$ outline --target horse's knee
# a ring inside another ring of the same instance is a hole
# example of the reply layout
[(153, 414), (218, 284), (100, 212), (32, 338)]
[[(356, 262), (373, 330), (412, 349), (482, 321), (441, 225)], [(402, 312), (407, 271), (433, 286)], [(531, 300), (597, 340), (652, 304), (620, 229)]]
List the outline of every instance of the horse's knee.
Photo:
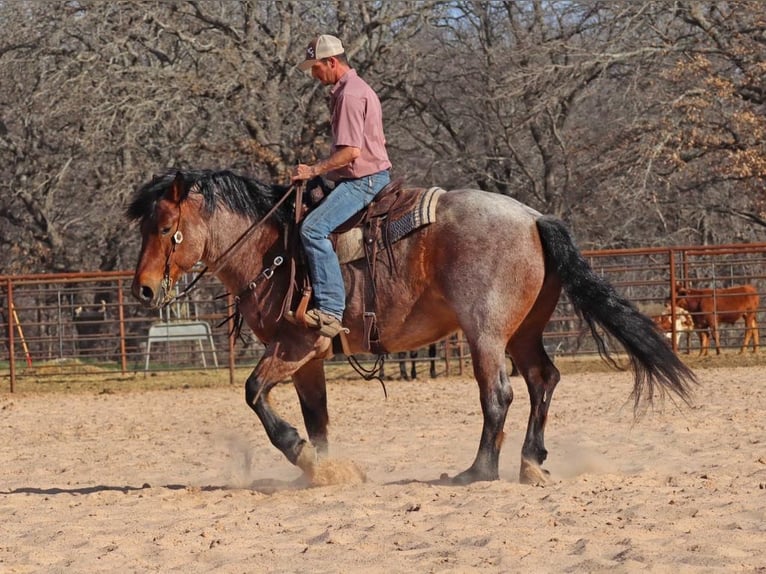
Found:
[(262, 419), (264, 412), (271, 412), (266, 399), (276, 383), (266, 383), (258, 377), (254, 375), (250, 375), (245, 384), (245, 400), (248, 406)]
[(255, 376), (251, 375), (245, 383), (245, 398), (247, 405), (251, 408), (255, 409), (255, 403), (258, 397), (263, 391), (263, 386)]

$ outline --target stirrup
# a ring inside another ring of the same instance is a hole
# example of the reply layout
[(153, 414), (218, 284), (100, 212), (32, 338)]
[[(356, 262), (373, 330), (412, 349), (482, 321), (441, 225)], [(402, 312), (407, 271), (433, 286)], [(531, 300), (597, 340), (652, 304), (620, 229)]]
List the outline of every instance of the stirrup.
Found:
[(329, 314), (315, 309), (311, 309), (303, 314), (302, 321), (295, 312), (289, 311), (285, 314), (285, 318), (288, 322), (314, 330), (318, 330), (321, 335), (332, 338), (342, 332), (347, 334), (351, 331), (343, 326), (340, 320)]

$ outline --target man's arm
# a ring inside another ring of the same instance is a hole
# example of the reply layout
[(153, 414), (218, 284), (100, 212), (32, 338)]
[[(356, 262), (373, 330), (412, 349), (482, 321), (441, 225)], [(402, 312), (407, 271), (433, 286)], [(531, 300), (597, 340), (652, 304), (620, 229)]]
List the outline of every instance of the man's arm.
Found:
[(294, 168), (292, 176), (292, 181), (298, 181), (307, 180), (316, 177), (345, 166), (353, 162), (361, 153), (361, 149), (353, 146), (343, 146), (338, 148), (329, 158), (320, 161), (313, 165), (299, 164)]

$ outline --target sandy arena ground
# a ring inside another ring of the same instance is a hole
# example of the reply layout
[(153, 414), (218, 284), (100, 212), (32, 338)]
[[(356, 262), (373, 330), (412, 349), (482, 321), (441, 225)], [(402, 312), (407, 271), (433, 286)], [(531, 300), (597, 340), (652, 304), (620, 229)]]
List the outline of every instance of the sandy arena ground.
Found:
[[(241, 386), (178, 390), (0, 394), (0, 571), (11, 573), (220, 572), (224, 573), (447, 572), (766, 572), (766, 369), (749, 367), (698, 370), (701, 383), (694, 408), (677, 408), (670, 403), (634, 423), (628, 397), (632, 382), (627, 372), (565, 375), (554, 396), (547, 434), (551, 480), (545, 487), (523, 486), (517, 481), (520, 444), (528, 413), (526, 389), (521, 379), (512, 379), (516, 397), (507, 422), (500, 481), (460, 487), (436, 484), (442, 472), (451, 476), (469, 466), (475, 454), (482, 422), (475, 383), (467, 378), (387, 383), (388, 400), (377, 383), (343, 382), (330, 384), (332, 471), (340, 484), (302, 489), (290, 484), (299, 474), (268, 442), (259, 422), (244, 402)], [(272, 395), (275, 406), (304, 433), (293, 387), (281, 386)], [(351, 461), (366, 471), (367, 481), (361, 484)]]

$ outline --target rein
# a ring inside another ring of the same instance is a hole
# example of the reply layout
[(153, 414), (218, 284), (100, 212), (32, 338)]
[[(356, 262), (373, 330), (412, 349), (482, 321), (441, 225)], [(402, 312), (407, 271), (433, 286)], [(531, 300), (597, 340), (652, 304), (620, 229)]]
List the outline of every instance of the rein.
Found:
[[(165, 307), (184, 297), (188, 296), (196, 286), (200, 279), (210, 270), (214, 275), (232, 256), (242, 244), (256, 229), (267, 221), (290, 196), (295, 188), (300, 189), (301, 185), (291, 184), (286, 192), (263, 217), (256, 221), (247, 229), (213, 262), (211, 266), (205, 265), (183, 291), (165, 301), (162, 306)], [(172, 247), (167, 258), (165, 268), (165, 274), (162, 281), (167, 290), (170, 286), (170, 260), (177, 245), (183, 241), (183, 235), (179, 228), (171, 239)], [(273, 273), (274, 268), (283, 262), (283, 258), (277, 257), (268, 272), (264, 271), (261, 275), (269, 279)], [(257, 282), (257, 278), (248, 285), (253, 285)], [(180, 226), (180, 217), (178, 227)]]
[(365, 368), (354, 355), (347, 356), (347, 360), (354, 370), (366, 381), (377, 380), (380, 384), (384, 392), (384, 396), (387, 400), (387, 390), (381, 375), (382, 369), (383, 369), (384, 355), (378, 354), (373, 365), (370, 369)]

